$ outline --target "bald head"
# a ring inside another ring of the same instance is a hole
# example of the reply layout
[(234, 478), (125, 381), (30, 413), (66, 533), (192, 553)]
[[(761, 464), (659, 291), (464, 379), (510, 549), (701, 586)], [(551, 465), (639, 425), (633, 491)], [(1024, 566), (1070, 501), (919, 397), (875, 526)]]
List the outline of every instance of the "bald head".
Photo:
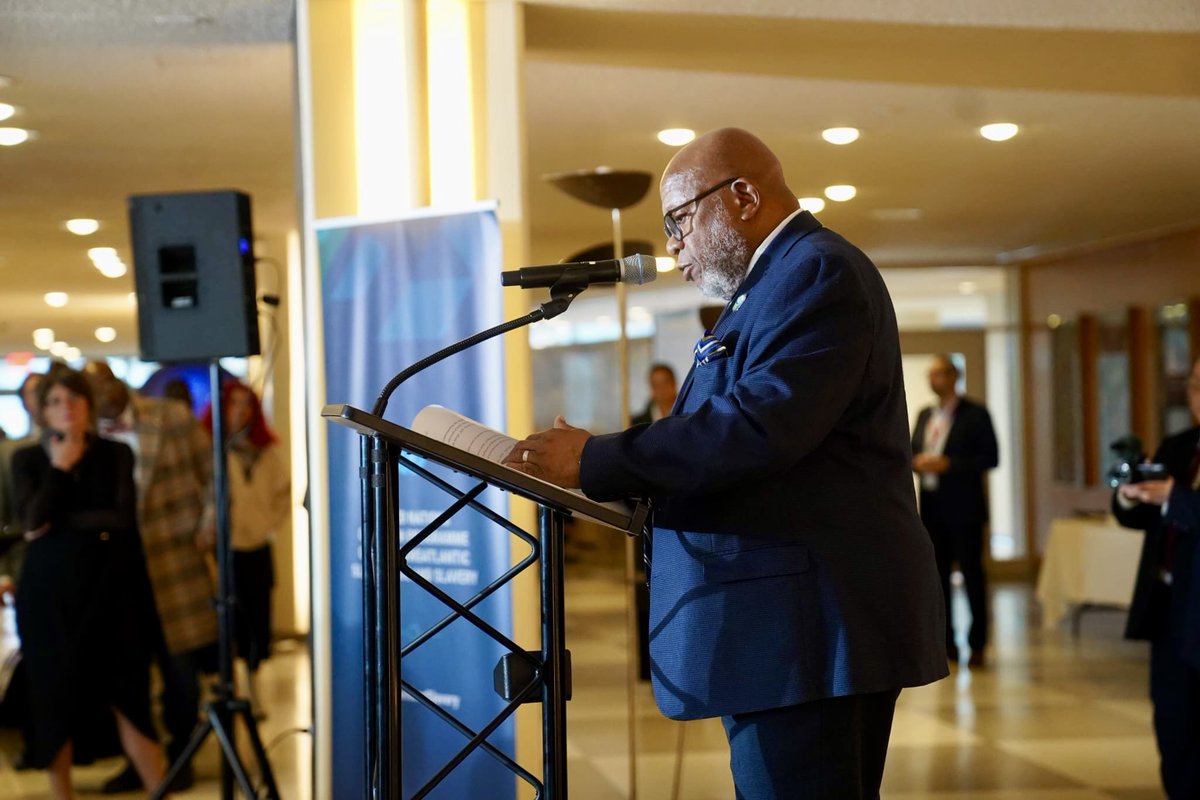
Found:
[(749, 132), (738, 128), (724, 128), (705, 133), (678, 151), (669, 163), (663, 177), (664, 182), (676, 174), (694, 171), (704, 180), (713, 181), (735, 176), (740, 176), (759, 181), (776, 183), (786, 191), (782, 177), (782, 166), (778, 159), (765, 143)]
[(723, 128), (706, 133), (683, 148), (672, 158), (664, 172), (660, 186), (681, 182), (687, 185), (684, 191), (696, 191), (723, 180), (736, 177), (753, 186), (759, 196), (758, 202), (761, 207), (754, 216), (774, 217), (774, 223), (767, 229), (768, 233), (782, 219), (798, 207), (797, 199), (787, 186), (783, 174), (783, 168), (778, 158), (765, 143), (749, 132), (738, 128)]

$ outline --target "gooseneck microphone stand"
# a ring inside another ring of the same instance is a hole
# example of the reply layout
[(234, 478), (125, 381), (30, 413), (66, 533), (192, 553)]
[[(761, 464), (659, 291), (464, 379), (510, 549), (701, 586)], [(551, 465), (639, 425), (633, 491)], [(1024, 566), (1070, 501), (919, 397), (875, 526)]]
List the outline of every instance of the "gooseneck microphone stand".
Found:
[(526, 315), (485, 330), (446, 347), (418, 361), (395, 375), (382, 389), (371, 414), (382, 417), (390, 397), (400, 384), (427, 368), (453, 355), (494, 337), (542, 320), (551, 319), (566, 311), (573, 299), (588, 286), (588, 277), (565, 274), (550, 288), (551, 300), (541, 304), (539, 308)]
[[(248, 701), (237, 696), (233, 675), (234, 639), (234, 608), (237, 602), (232, 572), (232, 547), (230, 537), (228, 483), (225, 448), (225, 435), (221, 394), (219, 359), (210, 360), (211, 412), (214, 456), (213, 465), (213, 485), (216, 515), (216, 555), (218, 566), (218, 592), (215, 603), (218, 620), (218, 656), (219, 678), (215, 686), (215, 698), (205, 704), (204, 713), (185, 749), (171, 766), (162, 782), (150, 795), (153, 800), (160, 800), (168, 793), (168, 787), (201, 746), (210, 732), (217, 736), (223, 758), (221, 774), (221, 800), (232, 800), (235, 781), (247, 799), (279, 800), (279, 795), (271, 767)], [(247, 730), (262, 784), (256, 788), (236, 748), (235, 723), (240, 719)]]

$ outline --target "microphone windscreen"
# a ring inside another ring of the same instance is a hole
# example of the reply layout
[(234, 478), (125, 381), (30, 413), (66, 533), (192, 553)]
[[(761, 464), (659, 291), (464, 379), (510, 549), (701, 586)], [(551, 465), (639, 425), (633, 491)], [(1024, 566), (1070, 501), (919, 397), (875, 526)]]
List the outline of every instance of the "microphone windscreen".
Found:
[(644, 284), (655, 280), (657, 276), (657, 269), (656, 260), (653, 256), (642, 254), (636, 254), (622, 258), (622, 282), (638, 285)]

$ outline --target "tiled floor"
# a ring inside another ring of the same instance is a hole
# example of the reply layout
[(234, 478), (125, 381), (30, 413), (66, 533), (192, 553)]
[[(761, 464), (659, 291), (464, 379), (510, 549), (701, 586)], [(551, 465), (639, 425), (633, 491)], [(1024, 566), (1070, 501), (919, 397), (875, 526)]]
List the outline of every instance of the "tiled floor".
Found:
[[(267, 718), (259, 723), (259, 732), (269, 751), (269, 758), (282, 798), (311, 798), (311, 744), (308, 729), (311, 724), (311, 684), (309, 660), (305, 647), (292, 642), (283, 642), (276, 645), (276, 654), (263, 665), (259, 678), (262, 705), (269, 711)], [(9, 730), (0, 730), (0, 798), (16, 800), (43, 800), (50, 797), (46, 773), (38, 771), (14, 771), (10, 761), (19, 748), (18, 738)], [(197, 800), (215, 800), (220, 797), (219, 776), (219, 750), (214, 736), (210, 735), (195, 761), (197, 783), (192, 789), (172, 796)], [(144, 797), (144, 792), (121, 795), (102, 795), (97, 791), (100, 785), (119, 770), (123, 763), (121, 759), (108, 759), (86, 767), (76, 767), (72, 773), (77, 795), (81, 798), (111, 797), (118, 798)], [(242, 758), (247, 765), (254, 764), (247, 751)]]
[[(901, 694), (882, 792), (888, 800), (1140, 800), (1161, 799), (1146, 690), (1146, 647), (1120, 639), (1124, 614), (1096, 611), (1085, 616), (1079, 640), (1062, 631), (1042, 632), (1030, 587), (1004, 584), (994, 589), (995, 645), (990, 666), (979, 672), (957, 667), (949, 679)], [(575, 667), (574, 698), (568, 707), (571, 800), (615, 800), (628, 797), (625, 607), (621, 585), (614, 572), (572, 565), (567, 573), (568, 641)], [(724, 733), (716, 719), (679, 724), (664, 718), (656, 711), (648, 685), (639, 684), (636, 693), (638, 798), (671, 800), (680, 736), (684, 745), (678, 797), (684, 800), (730, 800), (733, 795)], [(308, 654), (293, 646), (269, 661), (261, 678), (269, 717), (260, 727), (268, 743), (292, 729), (310, 724)], [(285, 736), (270, 752), (283, 798), (310, 798), (310, 742), (307, 732)], [(48, 798), (44, 773), (12, 771), (13, 739), (0, 737), (0, 798)], [(181, 798), (218, 798), (216, 747), (211, 737), (197, 763), (199, 783)], [(96, 797), (95, 788), (115, 769), (113, 760), (74, 771), (80, 797)]]
[[(951, 677), (931, 686), (905, 691), (899, 700), (882, 793), (889, 800), (1147, 800), (1161, 797), (1147, 691), (1147, 647), (1121, 639), (1124, 614), (1099, 610), (1085, 615), (1079, 640), (1062, 631), (1043, 632), (1031, 588), (1020, 583), (994, 587), (995, 644), (986, 670), (953, 669)], [(576, 667), (574, 697), (569, 707), (571, 800), (614, 800), (628, 796), (628, 750), (626, 746), (624, 598), (614, 574), (576, 567), (567, 575), (568, 641)], [(674, 723), (656, 712), (648, 685), (638, 685), (638, 798), (671, 799), (680, 731), (684, 736), (684, 753), (678, 797), (684, 800), (728, 800), (733, 797), (725, 738), (718, 720)], [(961, 597), (960, 619), (969, 617)]]

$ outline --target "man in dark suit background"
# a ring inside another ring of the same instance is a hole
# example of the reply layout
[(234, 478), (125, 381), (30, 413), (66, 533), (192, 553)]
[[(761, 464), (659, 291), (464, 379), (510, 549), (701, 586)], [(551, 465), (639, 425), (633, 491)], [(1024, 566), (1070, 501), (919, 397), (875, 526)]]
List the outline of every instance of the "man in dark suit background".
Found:
[(909, 468), (911, 459), (897, 328), (891, 302), (879, 272), (863, 253), (799, 208), (778, 160), (763, 142), (743, 130), (725, 129), (706, 134), (675, 154), (659, 184), (669, 248), (686, 280), (728, 304), (713, 329), (702, 338), (671, 415), (620, 433), (596, 436), (557, 420), (554, 428), (517, 443), (505, 463), (601, 500), (648, 495), (656, 504), (650, 568), (652, 682), (658, 706), (671, 719), (721, 717), (729, 740), (737, 798), (877, 798), (898, 691), (945, 677), (942, 608), (931, 545), (917, 515)]
[(962, 574), (972, 616), (968, 637), (970, 666), (983, 667), (989, 624), (987, 589), (984, 569), (985, 525), (989, 517), (984, 480), (987, 471), (998, 465), (998, 447), (989, 413), (983, 406), (957, 394), (958, 369), (948, 355), (935, 356), (928, 373), (930, 387), (938, 397), (938, 405), (921, 410), (912, 438), (913, 470), (920, 475), (920, 516), (932, 539), (945, 602), (947, 658), (952, 662), (960, 661), (953, 626), (950, 580), (953, 565), (956, 561)]
[(677, 384), (674, 369), (665, 363), (656, 363), (651, 366), (647, 377), (651, 396), (644, 410), (632, 418), (631, 425), (645, 424), (656, 421), (669, 414), (675, 402), (677, 395)]
[[(1165, 467), (1168, 478), (1120, 486), (1113, 496), (1112, 511), (1122, 525), (1146, 531), (1126, 632), (1127, 639), (1150, 640), (1150, 693), (1154, 709), (1154, 725), (1160, 756), (1160, 772), (1166, 794), (1173, 800), (1200, 797), (1200, 587), (1200, 430), (1197, 426), (1163, 440), (1152, 461)], [(1200, 361), (1195, 362), (1187, 385), (1189, 406), (1195, 420), (1200, 423)]]

